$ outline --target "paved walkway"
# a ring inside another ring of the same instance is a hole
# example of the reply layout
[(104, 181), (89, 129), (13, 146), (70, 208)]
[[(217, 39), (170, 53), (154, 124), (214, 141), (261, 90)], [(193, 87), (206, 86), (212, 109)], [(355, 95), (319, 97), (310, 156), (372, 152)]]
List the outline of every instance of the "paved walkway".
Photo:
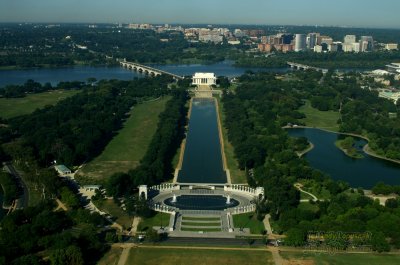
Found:
[(268, 247), (267, 249), (271, 252), (273, 260), (274, 260), (274, 264), (277, 265), (283, 265), (284, 263), (284, 259), (281, 257), (279, 249), (275, 247)]
[(270, 214), (269, 214), (265, 215), (265, 216), (263, 221), (266, 232), (267, 230), (267, 235), (272, 235), (272, 229), (269, 221), (270, 217)]
[[(296, 183), (294, 184), (295, 188), (296, 188), (301, 192), (302, 192), (312, 197), (313, 201), (318, 201), (318, 198), (313, 194), (306, 191), (302, 189), (303, 185), (300, 183)], [(303, 199), (299, 201), (303, 202), (307, 202), (310, 200), (306, 199)]]

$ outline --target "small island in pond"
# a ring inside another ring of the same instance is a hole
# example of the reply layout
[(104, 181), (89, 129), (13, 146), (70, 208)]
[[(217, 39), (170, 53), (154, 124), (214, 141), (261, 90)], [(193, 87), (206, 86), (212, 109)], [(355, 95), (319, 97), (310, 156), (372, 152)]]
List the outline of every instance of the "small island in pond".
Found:
[(340, 149), (348, 156), (353, 158), (358, 159), (364, 158), (364, 157), (361, 150), (359, 150), (355, 147), (356, 143), (356, 141), (353, 137), (349, 136), (346, 137), (346, 138), (338, 140), (335, 143), (336, 146)]

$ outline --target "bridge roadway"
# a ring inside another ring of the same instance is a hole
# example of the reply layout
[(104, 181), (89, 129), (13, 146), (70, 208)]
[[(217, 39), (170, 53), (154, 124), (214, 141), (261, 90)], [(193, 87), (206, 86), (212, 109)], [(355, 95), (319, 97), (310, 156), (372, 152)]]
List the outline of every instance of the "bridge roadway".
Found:
[(121, 66), (128, 69), (131, 69), (140, 73), (143, 73), (152, 76), (157, 76), (162, 75), (162, 74), (171, 76), (176, 80), (181, 80), (185, 77), (161, 70), (148, 66), (133, 62), (129, 62), (124, 59), (124, 60), (119, 61)]
[(328, 69), (316, 67), (311, 66), (297, 63), (293, 62), (287, 62), (288, 65), (292, 68), (302, 70), (306, 70), (310, 69), (322, 72), (324, 74), (326, 74), (328, 71)]

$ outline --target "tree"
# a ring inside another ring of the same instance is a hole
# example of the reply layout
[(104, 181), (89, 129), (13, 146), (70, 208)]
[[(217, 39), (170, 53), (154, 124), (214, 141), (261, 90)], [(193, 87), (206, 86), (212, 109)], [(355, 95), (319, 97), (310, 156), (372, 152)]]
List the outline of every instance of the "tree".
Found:
[(147, 240), (153, 243), (159, 242), (161, 238), (159, 233), (157, 233), (159, 232), (153, 229), (148, 229), (146, 232), (146, 236)]
[(115, 232), (115, 231), (111, 232), (107, 232), (105, 238), (105, 240), (109, 243), (114, 243), (118, 242), (118, 238)]
[(386, 252), (390, 251), (390, 247), (388, 242), (387, 242), (383, 233), (381, 232), (375, 232), (372, 234), (371, 241), (372, 249), (381, 253), (382, 252)]
[(65, 187), (64, 186), (61, 190), (61, 200), (65, 203), (70, 207), (72, 208), (76, 208), (80, 205), (79, 200), (79, 199), (69, 188)]
[(293, 246), (297, 247), (304, 246), (306, 241), (306, 233), (302, 230), (298, 228), (292, 228), (287, 231), (287, 236), (285, 240), (285, 244), (290, 245), (288, 246)]
[(64, 264), (73, 265), (83, 265), (84, 263), (82, 253), (79, 247), (75, 246), (70, 246), (65, 249), (58, 249), (52, 252), (50, 256), (50, 261), (52, 265), (66, 265)]

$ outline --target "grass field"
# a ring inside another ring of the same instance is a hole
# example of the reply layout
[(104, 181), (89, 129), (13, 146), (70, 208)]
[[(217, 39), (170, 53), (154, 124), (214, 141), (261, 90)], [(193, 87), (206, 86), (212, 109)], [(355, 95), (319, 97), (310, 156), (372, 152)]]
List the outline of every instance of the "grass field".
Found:
[(192, 222), (184, 221), (180, 224), (183, 226), (196, 226), (200, 227), (215, 226), (220, 226), (221, 224), (221, 222)]
[(133, 218), (132, 218), (119, 206), (111, 199), (109, 199), (102, 202), (101, 205), (96, 205), (98, 208), (116, 218), (115, 222), (121, 225), (125, 228), (131, 227)]
[(214, 264), (223, 265), (243, 265), (247, 264), (256, 265), (272, 265), (273, 263), (271, 253), (264, 251), (257, 251), (245, 250), (241, 251), (233, 250), (188, 249), (179, 249), (169, 248), (165, 249), (157, 248), (131, 248), (129, 256), (126, 265), (182, 265), (186, 264), (195, 265), (210, 265)]
[(319, 183), (314, 180), (310, 179), (302, 179), (298, 181), (302, 184), (303, 184), (303, 188), (302, 189), (316, 196), (318, 199), (323, 200), (329, 200), (331, 196), (329, 191)]
[(237, 160), (236, 159), (234, 155), (234, 148), (232, 144), (228, 141), (228, 132), (224, 125), (225, 117), (225, 115), (223, 109), (223, 105), (220, 99), (218, 97), (217, 99), (219, 107), (219, 114), (222, 125), (222, 132), (224, 144), (224, 149), (225, 155), (227, 162), (227, 166), (230, 171), (231, 179), (232, 183), (236, 183), (241, 184), (247, 183), (246, 174), (245, 176), (245, 171), (239, 169)]
[(181, 227), (181, 231), (192, 232), (221, 232), (221, 228), (215, 228), (199, 227)]
[(5, 118), (10, 118), (31, 113), (38, 108), (42, 108), (47, 105), (51, 105), (55, 104), (59, 101), (66, 98), (76, 94), (80, 91), (77, 90), (57, 90), (53, 91), (35, 94), (29, 94), (23, 98), (0, 98), (0, 117)]
[(304, 106), (303, 106), (298, 110), (301, 112), (305, 114), (307, 118), (300, 120), (302, 121), (308, 126), (335, 131), (339, 131), (339, 126), (337, 122), (339, 118), (339, 112), (329, 111), (319, 111), (319, 110), (312, 107), (310, 101), (307, 100)]
[(288, 264), (327, 265), (325, 264), (334, 265), (367, 265), (391, 265), (400, 264), (400, 255), (378, 254), (370, 253), (372, 254), (364, 254), (342, 253), (335, 253), (331, 254), (323, 253), (312, 253), (292, 252), (288, 252), (282, 251), (281, 255), (284, 259), (289, 260)]
[(254, 234), (261, 234), (265, 231), (265, 227), (262, 221), (258, 221), (255, 213), (247, 213), (245, 214), (233, 215), (233, 219), (234, 227), (237, 228), (241, 228), (241, 227), (245, 228), (249, 228), (251, 233)]
[(149, 218), (142, 218), (140, 223), (138, 224), (137, 231), (146, 231), (154, 226), (161, 226), (165, 227), (169, 225), (170, 215), (170, 214), (165, 213), (161, 213), (157, 212), (153, 217)]
[(182, 221), (209, 221), (214, 222), (219, 221), (222, 219), (219, 217), (195, 217), (187, 216), (183, 216), (182, 219)]
[(308, 210), (313, 212), (317, 212), (319, 208), (316, 204), (312, 204), (308, 202), (301, 202), (298, 206), (299, 209), (304, 210)]
[(159, 100), (148, 102), (135, 106), (131, 112), (131, 115), (125, 123), (123, 128), (119, 132), (110, 142), (99, 156), (87, 164), (81, 169), (80, 174), (86, 177), (79, 179), (82, 183), (82, 179), (86, 182), (97, 182), (102, 180), (117, 172), (126, 172), (136, 167), (146, 152), (153, 136), (157, 128), (159, 114), (165, 109), (166, 103), (171, 97), (165, 97)]
[(312, 199), (312, 195), (311, 197), (309, 194), (302, 192), (300, 192), (300, 198), (301, 200), (305, 199), (310, 200), (308, 199)]
[(97, 264), (98, 265), (117, 265), (122, 252), (122, 248), (117, 248), (113, 247), (115, 248), (111, 248), (100, 260)]

